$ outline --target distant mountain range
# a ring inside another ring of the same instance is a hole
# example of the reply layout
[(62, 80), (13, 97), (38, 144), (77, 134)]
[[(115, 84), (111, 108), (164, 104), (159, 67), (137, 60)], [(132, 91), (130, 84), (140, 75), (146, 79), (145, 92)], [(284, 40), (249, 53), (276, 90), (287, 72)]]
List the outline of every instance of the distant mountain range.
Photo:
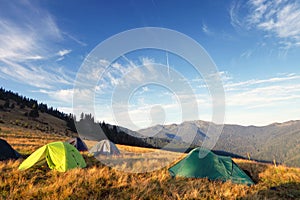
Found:
[[(300, 120), (290, 121), (282, 123), (275, 123), (265, 126), (245, 126), (225, 124), (222, 132), (214, 148), (214, 150), (227, 152), (239, 155), (246, 158), (249, 156), (252, 159), (263, 161), (275, 161), (290, 166), (296, 166), (300, 167)], [(165, 125), (158, 125), (137, 131), (141, 134), (147, 136), (151, 135), (156, 137), (172, 139), (182, 141), (181, 135), (189, 135), (189, 132), (196, 133), (196, 139), (194, 140), (194, 144), (201, 145), (205, 137), (209, 140), (209, 136), (206, 135), (208, 128), (212, 123), (198, 120), (200, 121), (190, 121), (179, 124)], [(156, 133), (156, 135), (152, 134)]]
[[(104, 123), (95, 123), (92, 114), (82, 114), (82, 118), (76, 120), (75, 116), (61, 112), (56, 109), (10, 91), (0, 88), (0, 124), (7, 126), (16, 126), (33, 130), (39, 130), (44, 132), (72, 136), (77, 135), (76, 130), (80, 133), (84, 133), (83, 137), (94, 140), (100, 140), (107, 137), (115, 143), (156, 148), (164, 148), (169, 150), (178, 151), (186, 150), (202, 145), (203, 141), (213, 141), (218, 136), (213, 133), (208, 135), (208, 127), (219, 128), (221, 126), (205, 121), (188, 121), (180, 124), (164, 125), (158, 125), (137, 131), (133, 131), (129, 129)], [(225, 124), (221, 133), (213, 150), (223, 155), (229, 155), (233, 157), (243, 157), (261, 161), (265, 161), (281, 163), (290, 166), (295, 166), (300, 167), (300, 120), (281, 123), (275, 123), (265, 126), (245, 126)], [(78, 123), (83, 125), (75, 127)]]

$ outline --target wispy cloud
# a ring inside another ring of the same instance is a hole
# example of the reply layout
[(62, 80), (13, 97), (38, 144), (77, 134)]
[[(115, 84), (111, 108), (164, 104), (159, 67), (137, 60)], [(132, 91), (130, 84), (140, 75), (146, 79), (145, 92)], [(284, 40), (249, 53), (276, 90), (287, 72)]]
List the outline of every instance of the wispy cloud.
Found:
[(288, 74), (278, 77), (274, 77), (267, 79), (253, 80), (249, 80), (241, 82), (226, 83), (224, 86), (226, 93), (226, 105), (230, 107), (240, 107), (243, 109), (251, 109), (265, 107), (272, 107), (276, 108), (280, 104), (288, 104), (295, 101), (299, 99), (300, 95), (300, 75), (292, 74)]
[(300, 41), (300, 5), (298, 1), (288, 1), (290, 2), (282, 1), (265, 1), (251, 0), (250, 2), (252, 13), (249, 17), (249, 22), (254, 25), (263, 30), (268, 32), (273, 33), (278, 37), (284, 39), (290, 40), (294, 40), (298, 42)]
[(68, 49), (65, 49), (58, 51), (57, 54), (58, 55), (63, 57), (64, 56), (70, 53), (71, 53), (72, 50)]
[(54, 66), (53, 60), (57, 58), (62, 59), (72, 51), (70, 49), (62, 48), (57, 44), (64, 41), (64, 34), (57, 24), (55, 18), (46, 10), (39, 5), (39, 1), (34, 3), (30, 1), (25, 0), (15, 2), (7, 1), (1, 5), (0, 12), (0, 76), (10, 80), (15, 81), (32, 86), (40, 88), (53, 88), (59, 85), (71, 85), (73, 81), (69, 73), (64, 71), (62, 67)]
[[(293, 119), (300, 118), (295, 109), (300, 112), (297, 105), (300, 103), (300, 74), (290, 73), (276, 74), (278, 75), (262, 79), (252, 79), (240, 81), (230, 73), (225, 71), (220, 73), (223, 83), (226, 96), (226, 122), (231, 123), (249, 125), (253, 124), (256, 125), (263, 125), (277, 121), (287, 121)], [(207, 117), (201, 119), (211, 120), (211, 116), (208, 114), (212, 112), (212, 106), (211, 97), (209, 94), (205, 96), (200, 96), (200, 94), (204, 94), (202, 88), (207, 87), (204, 84), (197, 92), (199, 108), (203, 116)], [(191, 81), (195, 82), (202, 83), (203, 79), (199, 78)]]
[[(223, 78), (226, 97), (226, 123), (231, 123), (247, 125), (263, 125), (275, 122), (276, 121), (287, 121), (291, 119), (297, 118), (297, 113), (291, 111), (298, 109), (288, 105), (295, 105), (299, 104), (300, 94), (300, 75), (296, 74), (281, 74), (274, 77), (263, 79), (255, 79), (237, 82), (235, 78), (227, 72), (222, 72), (221, 74), (228, 77)], [(179, 95), (181, 99), (191, 99), (191, 96), (187, 94), (177, 94), (175, 99), (173, 94), (168, 93), (159, 98), (160, 103), (156, 104), (148, 100), (149, 95), (144, 99), (142, 94), (139, 96), (137, 104), (128, 107), (131, 119), (139, 128), (151, 125), (151, 115), (150, 111), (153, 106), (160, 105), (163, 109), (166, 117), (164, 122), (168, 124), (174, 122), (178, 123), (181, 122), (182, 111), (183, 105), (185, 110), (193, 107), (178, 102)], [(195, 94), (199, 108), (199, 118), (203, 120), (211, 120), (212, 106), (211, 96), (200, 91)], [(111, 121), (114, 117), (106, 115), (105, 120), (114, 123), (119, 123), (126, 127), (129, 123), (125, 120), (126, 113), (120, 113), (120, 117), (124, 115), (124, 121)], [(172, 101), (163, 101), (167, 98), (172, 98)], [(111, 110), (106, 110), (107, 113), (111, 112)], [(189, 111), (194, 113), (196, 111), (194, 110)], [(105, 113), (103, 109), (100, 113)], [(203, 81), (200, 79), (196, 81)], [(277, 113), (279, 110), (281, 113)]]
[[(242, 7), (239, 1), (233, 4), (229, 12), (231, 19), (231, 24), (236, 28), (243, 28), (247, 30), (254, 29), (260, 30), (264, 32), (266, 37), (273, 37), (278, 39), (277, 44), (282, 47), (286, 49), (297, 46), (300, 46), (300, 5), (299, 1), (291, 0), (293, 1), (279, 0), (250, 0)], [(240, 11), (247, 6), (246, 15)]]
[(68, 49), (64, 49), (59, 51), (55, 54), (59, 56), (60, 57), (56, 60), (59, 61), (64, 60), (66, 55), (70, 54), (72, 51), (73, 50)]
[(67, 85), (71, 85), (73, 84), (73, 80), (69, 75), (64, 72), (65, 70), (58, 69), (56, 70), (47, 70), (41, 67), (36, 67), (33, 65), (27, 64), (25, 68), (24, 65), (23, 65), (7, 60), (3, 60), (1, 61), (5, 64), (4, 65), (0, 67), (0, 74), (15, 81), (17, 81), (23, 84), (27, 84), (35, 87), (42, 88), (49, 88), (47, 89), (53, 88), (58, 84)]
[(152, 74), (152, 76), (158, 76), (157, 71), (153, 70), (155, 61), (146, 57), (141, 57), (138, 61), (129, 60), (126, 56), (122, 56), (123, 62), (119, 61), (112, 63), (109, 68), (107, 68), (105, 72), (103, 68), (110, 64), (105, 60), (100, 60), (99, 65), (103, 66), (96, 68), (94, 67), (89, 70), (90, 77), (94, 80), (99, 80), (97, 87), (98, 92), (110, 91), (117, 86), (123, 85), (123, 87), (127, 87), (131, 84), (145, 80), (147, 80), (147, 74)]
[(50, 90), (40, 89), (38, 92), (45, 94), (47, 94), (51, 99), (56, 101), (60, 103), (60, 104), (69, 105), (71, 108), (73, 97), (74, 92), (73, 89), (68, 89), (54, 90)]
[(296, 80), (300, 80), (300, 75), (292, 74), (288, 74), (280, 77), (274, 77), (267, 79), (253, 79), (245, 81), (239, 82), (228, 82), (224, 84), (226, 91), (237, 90), (243, 89), (241, 88), (244, 87), (252, 86), (265, 83), (281, 83), (287, 81)]
[(26, 1), (22, 1), (14, 4), (13, 7), (8, 1), (6, 6), (3, 5), (2, 9), (10, 9), (10, 12), (14, 14), (15, 18), (7, 17), (6, 12), (2, 10), (0, 13), (0, 60), (4, 59), (18, 62), (30, 60), (43, 59), (51, 55), (51, 50), (47, 46), (47, 41), (58, 41), (63, 39), (61, 32), (56, 23), (52, 15), (45, 10)]
[(240, 28), (242, 25), (239, 12), (241, 8), (241, 2), (239, 1), (235, 1), (235, 2), (231, 4), (229, 11), (229, 15), (231, 20), (231, 25), (236, 28)]
[[(110, 65), (107, 71), (97, 69), (86, 74), (89, 78), (97, 80), (102, 76), (102, 78), (95, 87), (79, 89), (75, 89), (75, 94), (73, 89), (59, 89), (51, 88), (40, 91), (46, 94), (52, 101), (62, 102), (57, 104), (66, 111), (71, 111), (73, 97), (76, 97), (78, 102), (82, 101), (82, 105), (75, 108), (76, 115), (82, 112), (92, 112), (88, 109), (95, 109), (97, 120), (104, 120), (110, 123), (114, 123), (136, 129), (148, 126), (153, 122), (158, 123), (150, 118), (162, 114), (161, 110), (155, 110), (151, 113), (152, 106), (162, 106), (165, 116), (164, 123), (180, 122), (182, 120), (182, 112), (194, 114), (196, 109), (192, 103), (191, 93), (181, 90), (182, 85), (179, 79), (175, 78), (176, 89), (172, 92), (160, 91), (148, 85), (138, 84), (139, 82), (145, 83), (153, 77), (158, 77), (158, 81), (163, 79), (163, 71), (155, 70), (155, 60), (145, 57), (141, 57), (140, 60), (130, 60), (125, 57), (122, 59), (118, 60)], [(277, 118), (271, 117), (267, 119), (261, 119), (253, 116), (270, 116), (274, 115), (273, 110), (283, 109), (290, 113), (289, 105), (294, 105), (299, 103), (300, 95), (300, 75), (295, 73), (289, 74), (280, 74), (266, 78), (238, 81), (233, 75), (226, 71), (222, 71), (217, 74), (212, 74), (212, 76), (218, 75), (223, 82), (226, 95), (227, 122), (231, 123), (252, 124), (272, 123)], [(204, 87), (193, 90), (195, 95), (200, 117), (196, 119), (210, 120), (213, 107), (211, 97)], [(200, 84), (205, 86), (205, 83), (201, 77), (193, 77), (193, 79), (189, 79), (191, 85), (195, 87)], [(123, 100), (128, 93), (121, 93), (122, 89), (132, 91), (130, 98)], [(119, 96), (123, 101), (112, 101), (112, 92)], [(98, 65), (105, 67), (109, 65), (108, 61), (104, 60), (99, 60)], [(280, 120), (290, 120), (294, 116), (281, 116)], [(130, 120), (136, 123), (137, 127), (131, 126)], [(48, 77), (57, 81), (57, 77)], [(85, 99), (93, 99), (86, 103)], [(135, 68), (140, 68), (144, 65), (144, 70)], [(133, 93), (137, 88), (139, 92)], [(121, 88), (121, 90), (115, 90), (115, 88)], [(272, 110), (266, 112), (265, 109)], [(17, 71), (22, 69), (15, 68)], [(170, 75), (172, 78), (172, 70)]]
[(0, 19), (0, 60), (6, 59), (24, 61), (24, 60), (41, 59), (45, 57), (40, 53), (43, 52), (42, 48), (37, 47), (38, 43), (35, 38), (31, 33), (25, 33), (16, 25), (11, 22)]
[(63, 31), (63, 35), (67, 36), (69, 38), (78, 44), (82, 46), (86, 46), (88, 45), (84, 42), (80, 40), (68, 33), (64, 32)]
[(213, 33), (204, 22), (202, 25), (202, 32), (205, 33), (205, 34), (211, 36), (209, 35), (213, 35)]
[[(62, 108), (62, 112), (63, 111), (67, 113), (73, 113), (78, 116), (79, 116), (81, 112), (88, 113), (92, 113), (92, 109), (94, 105), (93, 105), (89, 102), (83, 100), (89, 100), (91, 96), (94, 96), (94, 90), (90, 89), (78, 89), (80, 88), (72, 89), (74, 88), (60, 89), (53, 88), (51, 89), (42, 89), (32, 92), (42, 93), (40, 94), (44, 94), (48, 97), (45, 98), (47, 103), (51, 103), (48, 105), (55, 105), (55, 107)], [(78, 102), (78, 98), (76, 97), (80, 97), (79, 100), (82, 100), (81, 104), (73, 107), (73, 101), (74, 99), (77, 103)], [(102, 109), (102, 104), (101, 107)]]
[(250, 58), (253, 53), (253, 50), (247, 49), (249, 50), (244, 51), (241, 55), (240, 57), (244, 58), (248, 58), (246, 59)]
[(227, 102), (226, 102), (228, 106), (244, 106), (244, 108), (265, 107), (267, 107), (277, 105), (281, 102), (282, 103), (286, 103), (290, 100), (294, 100), (299, 98), (300, 96), (300, 90), (295, 87), (299, 87), (299, 85), (285, 85), (281, 86), (277, 85), (275, 86), (270, 86), (255, 88), (249, 88), (248, 90), (241, 92), (231, 93), (227, 93), (229, 94), (227, 97)]

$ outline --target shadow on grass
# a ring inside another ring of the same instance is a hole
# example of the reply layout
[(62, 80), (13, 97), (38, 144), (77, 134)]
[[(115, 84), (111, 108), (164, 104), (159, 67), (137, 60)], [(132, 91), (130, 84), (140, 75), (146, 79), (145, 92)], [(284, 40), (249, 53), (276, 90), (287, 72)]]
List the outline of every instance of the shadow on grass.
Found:
[(267, 164), (261, 163), (254, 163), (244, 162), (240, 162), (236, 164), (253, 180), (255, 184), (259, 183), (259, 174), (265, 172), (267, 170), (268, 166)]
[(94, 157), (86, 154), (84, 154), (82, 155), (87, 165), (86, 168), (101, 167), (106, 166)]
[(258, 192), (242, 198), (239, 199), (242, 200), (261, 199), (278, 199), (293, 200), (300, 199), (300, 183), (292, 182), (291, 183), (287, 183), (276, 186), (268, 187), (267, 189), (259, 190)]

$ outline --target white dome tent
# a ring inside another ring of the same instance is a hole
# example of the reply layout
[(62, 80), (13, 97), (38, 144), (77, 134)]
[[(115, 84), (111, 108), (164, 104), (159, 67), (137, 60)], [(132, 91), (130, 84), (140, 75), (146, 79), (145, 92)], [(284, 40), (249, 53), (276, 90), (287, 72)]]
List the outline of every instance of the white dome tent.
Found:
[(89, 153), (93, 154), (94, 156), (103, 155), (119, 155), (120, 153), (119, 149), (118, 149), (114, 143), (109, 140), (102, 140), (95, 145), (89, 150)]

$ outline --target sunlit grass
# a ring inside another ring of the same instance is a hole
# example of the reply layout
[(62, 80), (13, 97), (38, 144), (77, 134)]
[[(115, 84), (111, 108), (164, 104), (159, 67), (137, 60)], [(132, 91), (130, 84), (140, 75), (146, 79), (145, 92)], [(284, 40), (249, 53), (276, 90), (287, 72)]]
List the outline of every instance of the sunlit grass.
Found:
[(19, 152), (23, 154), (29, 154), (31, 153), (40, 147), (48, 143), (56, 141), (64, 141), (68, 139), (68, 137), (62, 136), (46, 133), (44, 133), (38, 130), (28, 130), (23, 128), (17, 127), (10, 127), (0, 126), (1, 129), (0, 134), (0, 138), (4, 139), (15, 149)]
[[(159, 150), (117, 145), (122, 153), (120, 157), (103, 157), (103, 159), (111, 159), (115, 160), (122, 159), (126, 161), (114, 167), (108, 167), (94, 158), (87, 153), (82, 153), (87, 163), (87, 168), (83, 169), (75, 169), (62, 173), (48, 169), (47, 165), (40, 167), (34, 167), (25, 171), (19, 171), (18, 167), (22, 160), (0, 162), (0, 199), (115, 199), (295, 199), (300, 198), (300, 169), (281, 166), (276, 167), (270, 164), (264, 164), (246, 160), (234, 160), (243, 169), (249, 171), (251, 175), (257, 184), (250, 187), (243, 185), (239, 185), (228, 182), (210, 181), (206, 179), (184, 178), (172, 178), (168, 173), (167, 168), (182, 157), (183, 154)], [(5, 139), (22, 153), (30, 153), (39, 147), (47, 143), (54, 141), (66, 141), (66, 137), (42, 133), (38, 131), (34, 132), (18, 129), (1, 127), (0, 137)], [(163, 160), (172, 162), (161, 169), (146, 173), (126, 173), (120, 170), (131, 163), (137, 169), (144, 168), (149, 169), (162, 165)], [(138, 159), (138, 161), (130, 163), (129, 160)]]

